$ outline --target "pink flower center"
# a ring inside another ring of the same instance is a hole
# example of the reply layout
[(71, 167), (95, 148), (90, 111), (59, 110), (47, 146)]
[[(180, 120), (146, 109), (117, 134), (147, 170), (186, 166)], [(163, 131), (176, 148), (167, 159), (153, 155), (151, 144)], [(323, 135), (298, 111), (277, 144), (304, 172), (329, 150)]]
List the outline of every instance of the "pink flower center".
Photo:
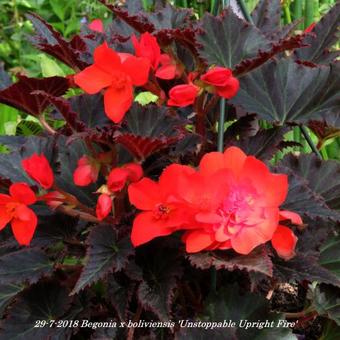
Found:
[(226, 197), (217, 211), (217, 213), (221, 218), (221, 222), (214, 224), (213, 229), (215, 232), (216, 241), (223, 242), (231, 238), (231, 236), (237, 234), (243, 227), (253, 227), (264, 220), (264, 213), (263, 208), (258, 206), (256, 202), (258, 195), (256, 191), (252, 186), (246, 185), (239, 185), (232, 188), (228, 196)]

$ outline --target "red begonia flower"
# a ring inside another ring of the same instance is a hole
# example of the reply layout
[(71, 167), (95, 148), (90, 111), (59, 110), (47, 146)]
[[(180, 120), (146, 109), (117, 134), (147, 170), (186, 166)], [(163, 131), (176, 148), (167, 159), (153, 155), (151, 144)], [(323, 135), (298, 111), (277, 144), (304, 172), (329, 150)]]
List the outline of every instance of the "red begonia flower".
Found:
[(160, 47), (158, 44), (157, 39), (148, 32), (141, 34), (139, 42), (135, 35), (131, 36), (132, 43), (134, 47), (136, 56), (138, 57), (142, 57), (147, 58), (150, 62), (151, 66), (155, 71), (159, 65), (161, 54)]
[(96, 215), (98, 219), (100, 221), (104, 219), (108, 216), (111, 211), (112, 207), (112, 200), (110, 196), (106, 194), (101, 194), (98, 199), (96, 207)]
[(279, 207), (285, 200), (288, 188), (287, 175), (271, 173), (265, 164), (252, 156), (247, 156), (238, 147), (230, 147), (224, 153), (218, 152), (212, 152), (207, 154), (202, 158), (197, 171), (189, 167), (174, 164), (167, 168), (161, 175), (158, 183), (145, 178), (138, 182), (129, 186), (129, 196), (130, 202), (143, 212), (136, 217), (133, 226), (131, 238), (135, 246), (145, 243), (158, 236), (167, 235), (178, 230), (187, 230), (182, 238), (186, 245), (187, 252), (197, 252), (203, 250), (226, 249), (231, 248), (241, 254), (248, 254), (256, 247), (269, 241), (274, 238), (273, 244), (279, 255), (285, 258), (293, 256), (296, 240), (295, 236), (290, 238), (294, 240), (284, 244), (276, 240), (281, 230), (278, 226), (280, 220), (289, 220), (295, 224), (303, 224), (299, 214), (287, 211), (280, 211)]
[(39, 155), (35, 153), (30, 157), (22, 160), (22, 166), (28, 175), (45, 189), (49, 189), (53, 185), (54, 181), (54, 175), (52, 170), (48, 161), (44, 155)]
[(73, 174), (73, 178), (74, 182), (77, 186), (87, 186), (92, 183), (96, 182), (99, 173), (100, 167), (99, 163), (85, 155), (79, 159), (77, 164), (77, 168), (75, 170)]
[(189, 216), (188, 209), (180, 198), (176, 195), (176, 189), (181, 186), (182, 177), (195, 171), (190, 167), (173, 164), (164, 170), (158, 183), (146, 178), (141, 179), (140, 181), (129, 185), (128, 189), (129, 199), (132, 204), (137, 208), (143, 210), (134, 220), (131, 237), (132, 245), (137, 246), (143, 244), (157, 237), (170, 234), (187, 221)]
[(192, 84), (184, 84), (180, 85), (177, 85), (172, 88), (169, 92), (169, 99), (167, 103), (169, 106), (173, 106), (184, 107), (193, 104), (199, 92), (199, 87), (196, 86)]
[(102, 33), (104, 33), (104, 27), (103, 23), (101, 19), (94, 19), (88, 26), (91, 30)]
[(297, 242), (297, 238), (291, 229), (286, 226), (280, 225), (279, 225), (276, 230), (272, 238), (271, 242), (273, 247), (276, 251), (279, 256), (286, 260), (288, 260), (295, 256), (295, 247)]
[(129, 163), (122, 167), (112, 169), (108, 177), (107, 184), (109, 191), (114, 192), (121, 191), (124, 187), (127, 182), (127, 181), (134, 182), (138, 181), (143, 175), (143, 171), (142, 167), (138, 164), (134, 163)]
[(14, 236), (20, 245), (29, 245), (37, 225), (37, 217), (33, 211), (26, 206), (36, 203), (36, 198), (35, 194), (26, 183), (15, 183), (10, 186), (9, 191), (9, 195), (0, 194), (0, 231), (9, 223), (11, 223), (12, 229)]
[(160, 62), (161, 66), (157, 69), (155, 74), (157, 78), (168, 80), (174, 79), (177, 76), (181, 76), (179, 75), (183, 72), (180, 68), (172, 58), (167, 54), (162, 54), (160, 57)]
[(214, 67), (209, 70), (203, 75), (199, 78), (205, 83), (212, 86), (214, 90), (218, 95), (227, 99), (230, 99), (236, 95), (239, 89), (239, 82), (237, 78), (233, 77), (232, 72), (230, 69), (222, 67)]
[(136, 57), (125, 53), (119, 54), (109, 48), (106, 42), (105, 42), (94, 50), (94, 64), (86, 68), (74, 77), (75, 83), (85, 91), (90, 94), (94, 94), (104, 89), (106, 90), (104, 94), (104, 105), (107, 116), (116, 123), (120, 122), (131, 105), (133, 101), (133, 86), (141, 86), (147, 83), (150, 66), (149, 59)]

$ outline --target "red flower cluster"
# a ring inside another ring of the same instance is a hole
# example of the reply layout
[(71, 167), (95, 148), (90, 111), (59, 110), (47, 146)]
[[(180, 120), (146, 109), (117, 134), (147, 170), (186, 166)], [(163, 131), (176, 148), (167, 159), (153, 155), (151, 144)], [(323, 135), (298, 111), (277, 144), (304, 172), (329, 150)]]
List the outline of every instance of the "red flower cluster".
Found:
[(230, 99), (236, 95), (239, 89), (239, 82), (237, 78), (233, 77), (231, 69), (220, 67), (213, 67), (200, 77), (200, 80), (193, 82), (192, 77), (189, 77), (189, 83), (175, 86), (169, 92), (169, 96), (168, 105), (173, 106), (185, 107), (194, 103), (197, 96), (199, 95), (201, 88), (211, 93), (215, 93), (224, 98)]
[[(37, 200), (36, 194), (32, 190), (26, 183), (13, 183), (9, 189), (9, 195), (5, 194), (0, 194), (0, 231), (10, 222), (14, 236), (20, 245), (29, 245), (36, 228), (38, 219), (35, 213), (27, 206), (34, 204)], [(50, 189), (54, 182), (54, 175), (48, 161), (44, 155), (33, 154), (32, 156), (22, 161), (22, 166), (26, 173), (44, 189)]]
[(107, 180), (107, 184), (104, 190), (105, 192), (100, 195), (97, 202), (96, 211), (97, 219), (101, 220), (105, 219), (109, 214), (112, 208), (112, 198), (114, 194), (122, 190), (129, 181), (131, 183), (139, 181), (143, 175), (143, 168), (138, 164), (134, 163), (130, 163), (121, 167), (113, 168), (109, 174)]
[(34, 204), (37, 200), (35, 194), (26, 183), (15, 183), (10, 186), (9, 191), (9, 195), (4, 194), (0, 194), (0, 231), (9, 223), (11, 223), (13, 233), (15, 238), (20, 245), (29, 245), (37, 225), (37, 217), (33, 211), (27, 206)]
[(146, 32), (146, 33), (141, 34), (139, 42), (135, 35), (132, 36), (132, 41), (135, 51), (136, 56), (146, 58), (150, 61), (151, 67), (154, 71), (157, 78), (169, 80), (175, 78), (178, 74), (180, 72), (177, 66), (175, 61), (167, 54), (161, 54), (161, 50), (159, 45), (155, 37), (150, 34), (151, 33)]
[(131, 238), (134, 246), (138, 246), (151, 240), (156, 237), (167, 235), (179, 230), (185, 230), (183, 237), (187, 252), (192, 253), (203, 250), (226, 249), (232, 249), (241, 254), (248, 254), (256, 247), (270, 241), (280, 257), (288, 259), (294, 256), (294, 251), (297, 238), (289, 228), (280, 224), (281, 220), (289, 220), (295, 224), (302, 224), (302, 220), (298, 214), (286, 211), (280, 211), (279, 207), (286, 198), (288, 186), (286, 175), (278, 174), (272, 174), (264, 163), (251, 156), (247, 156), (239, 149), (235, 147), (229, 147), (224, 153), (216, 152), (207, 153), (202, 159), (198, 170), (182, 165), (174, 164), (165, 169), (161, 175), (158, 183), (146, 178), (130, 185), (128, 189), (130, 202), (143, 212), (137, 215), (134, 221)]
[(143, 86), (148, 80), (148, 76), (150, 67), (150, 61), (145, 58), (140, 58), (127, 53), (118, 53), (113, 50), (105, 42), (94, 50), (94, 64), (86, 68), (74, 76), (75, 83), (85, 91), (90, 94), (94, 94), (105, 89), (104, 100), (105, 111), (109, 118), (116, 123), (120, 122), (131, 105), (133, 101), (133, 86)]

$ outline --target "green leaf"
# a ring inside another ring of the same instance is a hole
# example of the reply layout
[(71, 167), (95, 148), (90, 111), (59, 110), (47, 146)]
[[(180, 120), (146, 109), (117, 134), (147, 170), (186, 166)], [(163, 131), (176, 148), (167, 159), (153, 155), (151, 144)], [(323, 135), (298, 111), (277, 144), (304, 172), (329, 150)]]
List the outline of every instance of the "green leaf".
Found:
[(322, 284), (316, 286), (312, 291), (312, 302), (315, 308), (319, 315), (325, 316), (330, 319), (334, 320), (339, 327), (340, 325), (340, 288), (329, 285)]
[(43, 77), (61, 76), (65, 76), (65, 73), (57, 63), (51, 58), (44, 54), (39, 54), (40, 65)]
[(311, 120), (322, 120), (324, 115), (333, 112), (337, 112), (340, 107), (340, 65), (335, 64), (328, 67), (325, 66), (313, 68), (306, 66), (297, 64), (291, 59), (280, 59), (282, 60), (268, 62), (255, 70), (240, 78), (240, 89), (238, 93), (234, 98), (230, 100), (230, 103), (241, 107), (248, 112), (255, 113), (262, 119), (282, 125), (288, 122), (305, 123)]
[(157, 96), (152, 93), (148, 91), (144, 92), (141, 92), (136, 96), (134, 100), (138, 103), (143, 106), (148, 104), (157, 102), (158, 98), (158, 96)]
[(269, 41), (265, 37), (256, 27), (239, 18), (229, 7), (223, 11), (221, 16), (216, 17), (206, 13), (202, 19), (202, 26), (203, 32), (197, 36), (197, 42), (200, 44), (199, 51), (200, 56), (210, 65), (217, 65), (232, 68), (241, 62), (242, 60), (257, 57), (259, 50), (269, 50), (271, 46)]
[(340, 279), (340, 236), (337, 236), (330, 239), (325, 243), (321, 249), (320, 254), (319, 262), (321, 265), (329, 270)]
[(118, 239), (117, 231), (110, 225), (98, 225), (92, 229), (90, 234), (87, 240), (88, 244), (88, 248), (85, 265), (79, 278), (72, 292), (73, 295), (87, 286), (97, 281), (110, 273), (120, 271), (127, 265), (128, 259), (134, 252), (130, 242), (129, 238)]
[(53, 268), (52, 264), (45, 253), (41, 250), (33, 248), (29, 248), (27, 249), (19, 250), (6, 255), (0, 257), (0, 284), (4, 284), (28, 282), (33, 283), (39, 280), (42, 276), (46, 276), (51, 273)]

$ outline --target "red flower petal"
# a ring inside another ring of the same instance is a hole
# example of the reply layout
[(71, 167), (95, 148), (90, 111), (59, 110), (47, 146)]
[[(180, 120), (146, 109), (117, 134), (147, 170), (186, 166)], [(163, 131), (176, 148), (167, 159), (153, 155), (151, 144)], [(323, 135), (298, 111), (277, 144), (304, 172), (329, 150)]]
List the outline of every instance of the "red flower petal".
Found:
[(255, 248), (260, 245), (265, 243), (271, 239), (277, 227), (278, 223), (278, 209), (272, 209), (266, 208), (266, 219), (261, 223), (259, 223), (253, 226), (241, 228), (239, 232), (231, 238), (231, 243), (234, 250), (239, 253), (244, 255), (248, 254)]
[(107, 115), (113, 122), (118, 123), (124, 118), (125, 114), (130, 108), (133, 101), (133, 89), (131, 84), (127, 84), (123, 89), (118, 89), (111, 87), (105, 92), (104, 97), (104, 102), (105, 112)]
[(210, 233), (206, 233), (203, 231), (191, 231), (193, 232), (188, 232), (185, 237), (186, 249), (187, 253), (195, 253), (200, 251), (212, 245), (214, 241), (213, 237)]
[(300, 215), (294, 212), (283, 210), (281, 210), (279, 214), (280, 214), (280, 221), (285, 220), (290, 220), (291, 222), (292, 223), (296, 225), (302, 225), (303, 223), (302, 219)]
[(0, 192), (0, 205), (6, 204), (14, 200), (13, 199), (11, 196), (5, 194), (1, 194)]
[(297, 238), (291, 229), (285, 226), (279, 225), (276, 230), (271, 241), (274, 248), (279, 256), (286, 260), (288, 260), (295, 256), (295, 247), (298, 239)]
[(177, 85), (172, 88), (169, 92), (169, 99), (167, 104), (170, 106), (174, 106), (183, 107), (193, 104), (199, 92), (199, 88), (196, 86), (192, 84), (184, 84), (180, 85)]
[(147, 58), (150, 62), (152, 67), (155, 69), (158, 67), (160, 60), (160, 48), (158, 44), (157, 39), (148, 32), (141, 34), (140, 38), (140, 42), (139, 43), (137, 39), (134, 34), (131, 38), (135, 51), (137, 57), (142, 57)]
[(124, 169), (128, 171), (128, 180), (131, 182), (136, 182), (140, 180), (143, 176), (143, 169), (140, 164), (134, 163), (130, 163), (124, 166)]
[(227, 83), (227, 84), (222, 87), (216, 87), (216, 91), (218, 95), (224, 98), (229, 99), (233, 98), (237, 93), (239, 90), (240, 84), (239, 86), (239, 81), (238, 79), (234, 77), (230, 77)]
[(170, 234), (175, 230), (172, 228), (166, 228), (162, 220), (160, 219), (155, 219), (152, 212), (143, 212), (136, 216), (133, 225), (131, 236), (131, 242), (135, 247), (148, 242), (153, 239), (160, 236), (165, 236)]
[(222, 67), (214, 67), (209, 70), (203, 75), (201, 76), (201, 80), (208, 84), (210, 84), (214, 86), (226, 86), (229, 80), (232, 76), (232, 72), (230, 69)]
[(126, 169), (122, 168), (115, 168), (113, 169), (112, 169), (108, 177), (107, 184), (108, 188), (111, 192), (115, 192), (119, 191), (123, 189), (128, 179), (129, 173)]
[(153, 210), (157, 204), (161, 203), (162, 201), (158, 183), (153, 181), (148, 178), (143, 178), (138, 182), (130, 184), (128, 188), (129, 199), (130, 203), (134, 205), (137, 209), (144, 210)]
[(23, 221), (20, 219), (14, 218), (11, 223), (14, 236), (20, 245), (29, 245), (31, 241), (37, 225), (37, 217), (33, 211), (31, 209), (27, 208), (29, 211), (29, 219)]
[(103, 23), (101, 19), (94, 19), (88, 26), (91, 30), (96, 31), (102, 33), (104, 32), (104, 27)]
[(104, 42), (104, 43), (96, 48), (94, 52), (94, 61), (95, 65), (103, 71), (110, 75), (110, 74), (114, 74), (117, 70), (121, 70), (121, 60), (117, 52), (116, 52), (110, 48), (106, 42)]
[(36, 196), (35, 194), (26, 183), (15, 183), (10, 186), (9, 190), (10, 194), (13, 198), (15, 200), (21, 203), (28, 205), (34, 204), (36, 201)]
[(89, 94), (94, 94), (111, 85), (112, 81), (112, 75), (103, 70), (96, 65), (91, 65), (79, 73), (74, 76), (74, 82), (82, 89)]
[(177, 68), (175, 64), (168, 64), (170, 65), (165, 65), (161, 66), (156, 70), (155, 75), (158, 78), (166, 80), (170, 80), (175, 78)]
[(50, 189), (54, 182), (54, 175), (52, 170), (48, 161), (44, 155), (39, 155), (35, 153), (30, 157), (22, 160), (22, 166), (28, 175), (37, 182), (45, 189)]
[(101, 194), (98, 199), (96, 207), (96, 213), (97, 217), (100, 221), (104, 219), (108, 216), (111, 211), (112, 207), (112, 200), (110, 196), (106, 194)]
[(264, 163), (252, 156), (248, 156), (244, 164), (242, 171), (242, 177), (250, 179), (259, 194), (263, 195), (265, 202), (262, 203), (268, 206), (277, 207), (284, 202), (286, 198), (288, 190), (288, 182), (287, 175), (281, 174), (270, 174), (268, 167)]
[(10, 214), (9, 215), (5, 206), (0, 206), (0, 230), (1, 230), (11, 221), (12, 217)]
[(132, 81), (132, 84), (136, 86), (141, 86), (147, 83), (150, 69), (150, 63), (149, 59), (132, 56), (128, 58), (123, 62), (123, 69), (130, 77)]
[(242, 150), (236, 147), (228, 147), (223, 154), (219, 152), (211, 152), (204, 155), (201, 160), (199, 166), (200, 172), (206, 175), (210, 175), (218, 170), (223, 169), (228, 169), (232, 171), (235, 176), (239, 175), (244, 165), (244, 163), (247, 157)]

